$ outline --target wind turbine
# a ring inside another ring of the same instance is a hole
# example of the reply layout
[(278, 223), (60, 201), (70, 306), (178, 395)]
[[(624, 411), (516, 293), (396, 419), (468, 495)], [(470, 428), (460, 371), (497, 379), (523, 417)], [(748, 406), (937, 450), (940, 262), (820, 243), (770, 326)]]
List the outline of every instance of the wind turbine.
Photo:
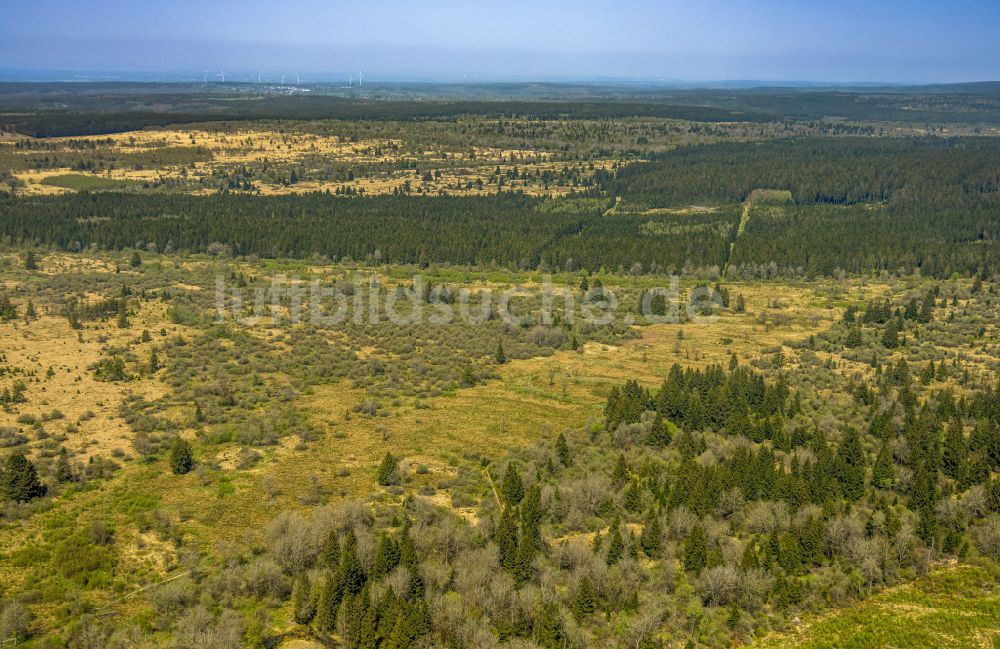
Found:
[(261, 84), (262, 82), (262, 73), (259, 72), (258, 75), (258, 84)]
[(362, 85), (363, 75), (361, 71), (359, 71), (359, 89)]
[(207, 83), (207, 71), (204, 71), (203, 73), (204, 79), (204, 83), (208, 84)]
[(217, 75), (215, 75), (221, 77), (222, 84), (223, 83), (225, 83), (225, 75), (224, 70)]
[(281, 75), (281, 85), (284, 85), (285, 83), (285, 76), (283, 72)]
[(296, 85), (300, 85), (300, 77), (298, 73), (296, 71)]
[(349, 87), (352, 87), (353, 85), (353, 77), (351, 73), (349, 73)]

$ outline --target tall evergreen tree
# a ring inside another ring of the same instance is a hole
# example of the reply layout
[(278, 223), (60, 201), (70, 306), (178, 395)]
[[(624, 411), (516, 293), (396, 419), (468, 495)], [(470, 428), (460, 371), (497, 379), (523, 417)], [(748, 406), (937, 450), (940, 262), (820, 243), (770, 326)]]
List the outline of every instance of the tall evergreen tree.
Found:
[(941, 469), (945, 474), (953, 479), (958, 479), (959, 469), (966, 454), (966, 445), (961, 422), (956, 419), (951, 422), (948, 428), (942, 455), (942, 460)]
[(608, 536), (608, 547), (606, 557), (606, 565), (612, 566), (618, 563), (624, 552), (624, 543), (620, 528), (620, 521), (616, 518), (612, 523), (609, 529)]
[(346, 592), (354, 596), (361, 592), (367, 581), (366, 573), (357, 554), (357, 538), (352, 530), (346, 536), (343, 543), (340, 574)]
[(707, 563), (708, 554), (707, 539), (705, 531), (701, 524), (697, 524), (690, 532), (684, 544), (683, 559), (684, 569), (697, 575), (704, 569)]
[(384, 457), (377, 470), (376, 475), (377, 483), (381, 486), (388, 486), (395, 482), (397, 474), (397, 462), (391, 453), (387, 452)]
[(518, 545), (517, 522), (513, 508), (508, 505), (504, 509), (496, 529), (494, 539), (498, 549), (501, 567), (511, 571), (515, 564)]
[(841, 493), (844, 498), (854, 501), (860, 498), (864, 491), (866, 465), (864, 452), (857, 431), (850, 427), (845, 433), (836, 453), (836, 471)]
[(315, 615), (316, 611), (312, 596), (312, 585), (307, 574), (303, 572), (296, 581), (293, 590), (292, 608), (295, 622), (299, 624), (309, 624)]
[(507, 503), (514, 506), (520, 503), (524, 496), (524, 487), (519, 473), (513, 462), (509, 462), (502, 483), (501, 492)]
[(4, 470), (0, 476), (0, 493), (5, 499), (17, 502), (26, 502), (45, 495), (47, 488), (40, 481), (35, 467), (22, 453), (14, 453), (8, 457)]
[(556, 442), (556, 450), (557, 456), (561, 464), (566, 467), (570, 466), (572, 461), (571, 454), (567, 441), (564, 434), (560, 433)]
[(572, 606), (572, 612), (577, 621), (582, 621), (590, 616), (596, 610), (596, 596), (593, 585), (588, 577), (584, 576), (581, 580), (575, 597)]
[(337, 615), (341, 605), (345, 592), (343, 580), (340, 571), (328, 570), (325, 575), (322, 589), (317, 604), (315, 618), (315, 624), (320, 631), (327, 632), (332, 631), (336, 626)]
[(654, 509), (650, 509), (645, 521), (640, 537), (639, 542), (642, 549), (648, 556), (653, 557), (657, 555), (662, 543), (662, 527), (660, 521), (660, 517)]
[(889, 489), (893, 487), (895, 483), (895, 470), (891, 453), (887, 444), (883, 442), (878, 453), (873, 470), (872, 481), (873, 485), (881, 489)]
[(179, 436), (175, 438), (170, 455), (170, 466), (173, 473), (179, 475), (185, 474), (191, 471), (194, 467), (194, 461), (190, 443)]

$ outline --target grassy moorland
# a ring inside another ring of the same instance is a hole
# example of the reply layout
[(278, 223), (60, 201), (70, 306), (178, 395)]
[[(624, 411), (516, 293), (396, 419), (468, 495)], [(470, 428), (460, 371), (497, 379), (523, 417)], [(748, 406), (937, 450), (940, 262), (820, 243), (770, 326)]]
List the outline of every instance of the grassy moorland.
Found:
[[(993, 646), (997, 636), (997, 562), (1000, 558), (1000, 372), (996, 144), (969, 121), (958, 138), (935, 128), (746, 115), (741, 121), (684, 114), (632, 114), (616, 103), (612, 114), (491, 112), (359, 118), (258, 116), (128, 131), (140, 114), (108, 115), (101, 136), (5, 137), (0, 147), (0, 370), (0, 642), (47, 648), (213, 647), (488, 647)], [(59, 132), (103, 126), (60, 113)]]

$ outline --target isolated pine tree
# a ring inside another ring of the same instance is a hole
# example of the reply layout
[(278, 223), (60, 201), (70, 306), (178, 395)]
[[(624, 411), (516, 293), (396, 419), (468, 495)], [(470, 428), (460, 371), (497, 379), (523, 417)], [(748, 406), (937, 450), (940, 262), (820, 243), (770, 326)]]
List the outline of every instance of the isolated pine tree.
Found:
[(397, 469), (397, 462), (391, 453), (387, 452), (377, 470), (376, 477), (378, 484), (382, 486), (390, 486), (395, 480)]
[(45, 495), (47, 488), (40, 481), (35, 467), (22, 453), (14, 453), (8, 457), (4, 470), (0, 476), (0, 494), (7, 500), (18, 502), (26, 502)]
[(61, 447), (59, 458), (57, 461), (56, 470), (56, 480), (61, 483), (76, 481), (76, 477), (69, 462), (68, 454), (65, 447)]
[(495, 356), (495, 359), (498, 364), (504, 364), (508, 361), (503, 347), (502, 341), (499, 341)]
[(194, 466), (191, 445), (181, 437), (176, 437), (171, 449), (170, 458), (170, 466), (173, 473), (179, 475), (185, 474), (191, 471)]
[(117, 324), (118, 328), (128, 328), (129, 324), (128, 317), (127, 300), (123, 297), (119, 302)]

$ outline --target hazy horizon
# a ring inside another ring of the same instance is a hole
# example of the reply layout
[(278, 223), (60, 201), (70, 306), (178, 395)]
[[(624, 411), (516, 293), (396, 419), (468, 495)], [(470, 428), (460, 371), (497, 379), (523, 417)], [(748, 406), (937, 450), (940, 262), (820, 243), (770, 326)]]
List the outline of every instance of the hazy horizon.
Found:
[(993, 32), (1000, 19), (1000, 5), (979, 0), (962, 0), (946, 6), (930, 2), (886, 2), (876, 5), (850, 0), (837, 7), (808, 7), (786, 0), (738, 4), (684, 0), (650, 5), (632, 0), (616, 3), (613, 12), (592, 0), (538, 4), (513, 0), (498, 8), (480, 3), (458, 6), (439, 0), (416, 5), (393, 1), (363, 4), (303, 0), (277, 5), (259, 0), (205, 4), (182, 0), (153, 9), (123, 0), (109, 0), (83, 5), (65, 0), (41, 0), (8, 7), (0, 31), (0, 66), (9, 73), (84, 72), (123, 77), (212, 74), (297, 73), (318, 78), (362, 70), (370, 80), (478, 81), (587, 80), (638, 80), (683, 83), (752, 80), (768, 83), (953, 83), (1000, 78), (1000, 41)]

